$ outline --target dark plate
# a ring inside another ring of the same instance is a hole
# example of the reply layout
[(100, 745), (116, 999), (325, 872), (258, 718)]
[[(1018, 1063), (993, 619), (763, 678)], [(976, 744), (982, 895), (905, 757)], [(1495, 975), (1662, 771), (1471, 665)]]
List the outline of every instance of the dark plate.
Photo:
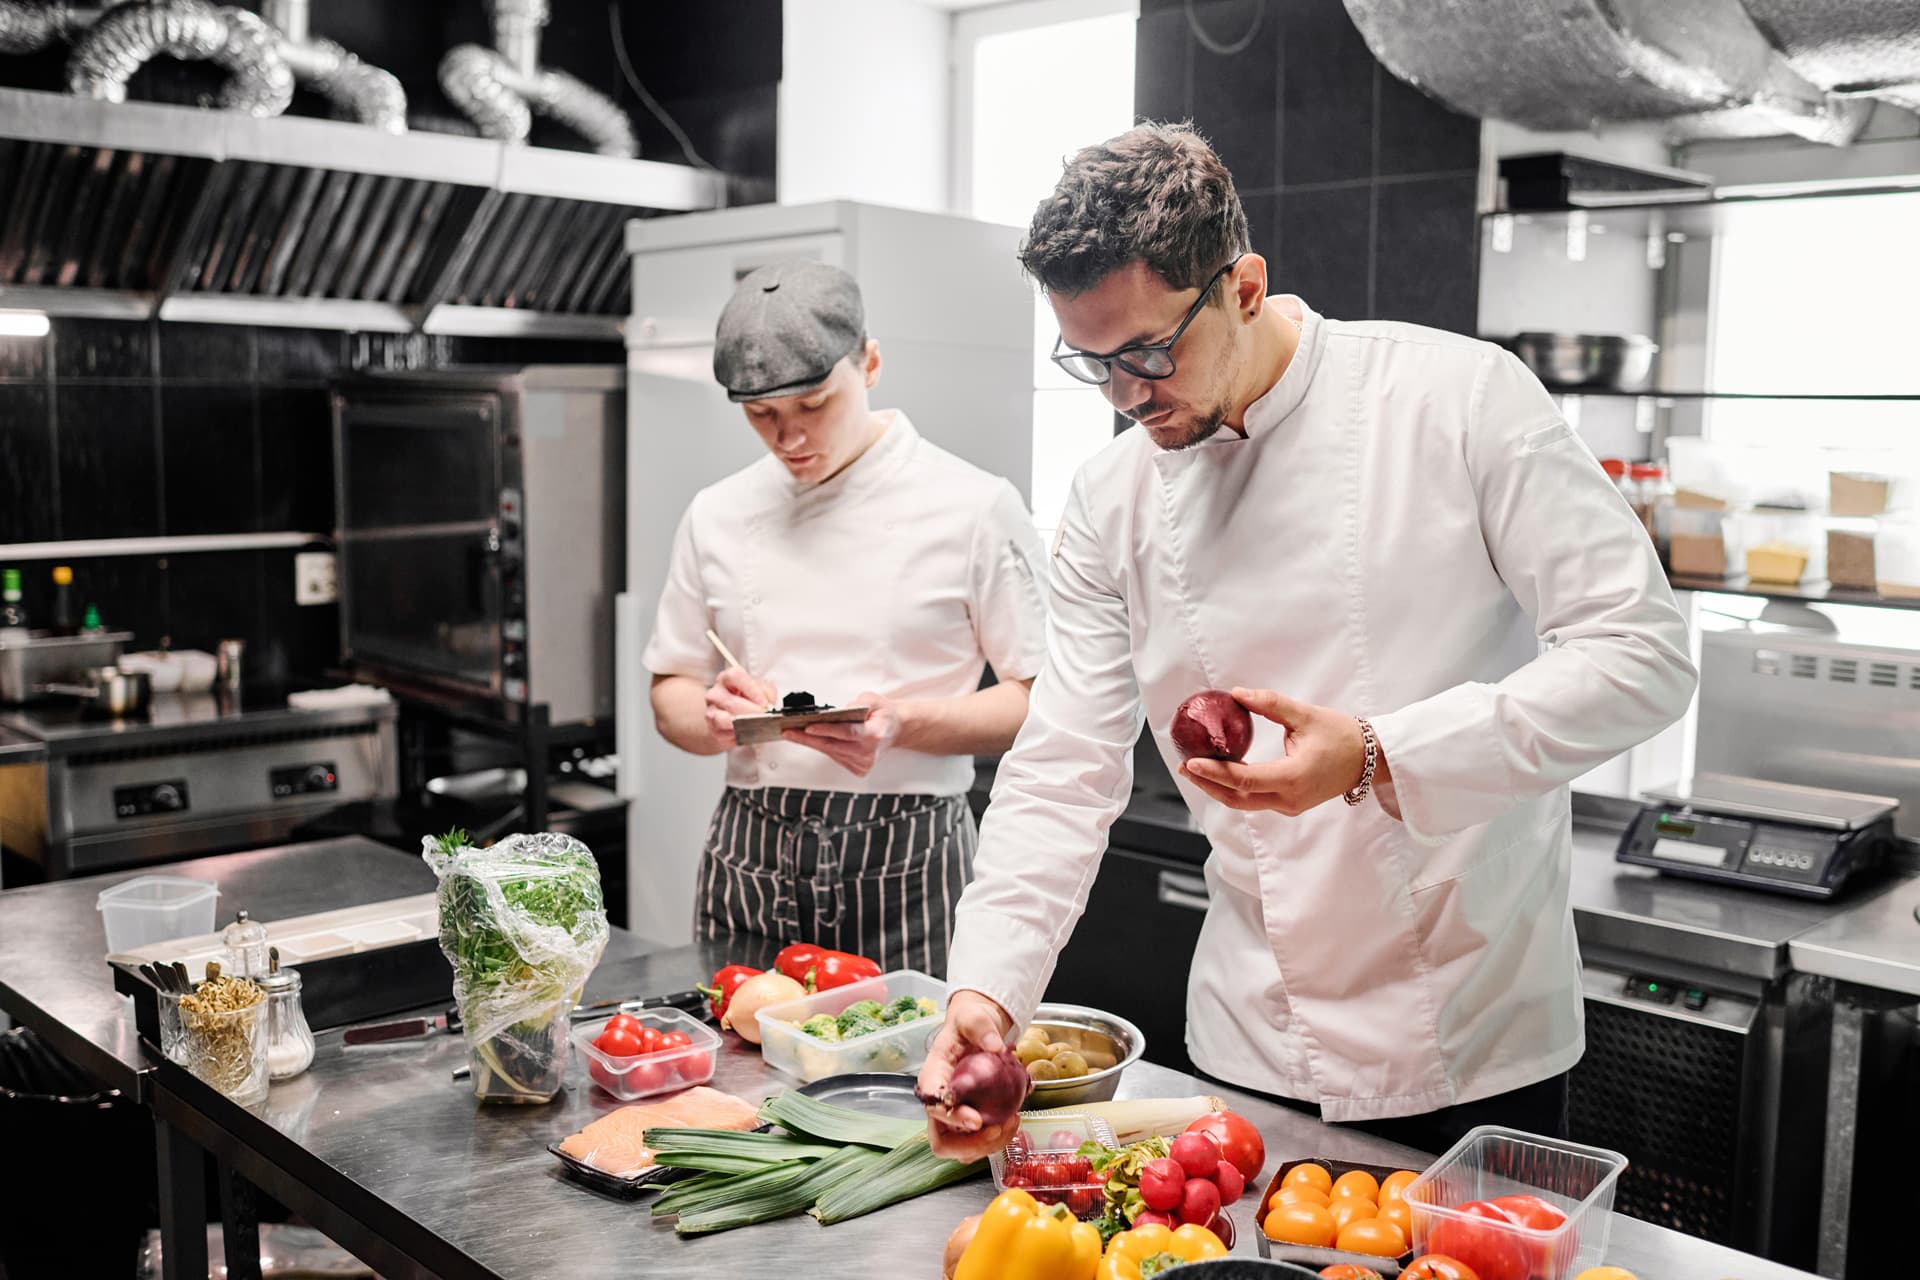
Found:
[(924, 1107), (915, 1095), (916, 1076), (898, 1073), (856, 1073), (825, 1078), (800, 1087), (798, 1093), (845, 1108), (894, 1119), (922, 1119), (925, 1115)]
[(1251, 1258), (1228, 1257), (1182, 1265), (1179, 1270), (1197, 1280), (1318, 1280), (1318, 1272), (1291, 1263)]

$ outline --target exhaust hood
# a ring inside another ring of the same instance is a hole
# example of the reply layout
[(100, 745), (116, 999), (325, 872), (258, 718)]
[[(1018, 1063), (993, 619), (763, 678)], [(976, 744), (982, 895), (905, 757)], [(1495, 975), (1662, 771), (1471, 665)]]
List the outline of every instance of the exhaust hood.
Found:
[(78, 96), (0, 88), (0, 295), (0, 307), (86, 315), (464, 335), (617, 337), (629, 303), (622, 230), (628, 219), (723, 205), (725, 176), (684, 166), (439, 134), (391, 133), (351, 123), (285, 116), (269, 117), (138, 102), (112, 104)]

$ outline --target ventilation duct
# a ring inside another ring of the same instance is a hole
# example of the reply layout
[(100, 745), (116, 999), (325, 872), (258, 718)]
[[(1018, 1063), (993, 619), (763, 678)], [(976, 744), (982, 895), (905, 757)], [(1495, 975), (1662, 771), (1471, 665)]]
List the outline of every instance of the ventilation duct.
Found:
[(310, 0), (262, 0), (262, 16), (279, 32), (278, 50), (300, 83), (327, 98), (355, 121), (395, 134), (406, 131), (406, 97), (399, 80), (388, 71), (369, 65), (334, 41), (312, 36), (309, 27)]
[(548, 21), (548, 0), (490, 0), (495, 36), (493, 50), (476, 45), (456, 45), (442, 60), (438, 78), (447, 97), (478, 127), (483, 136), (516, 143), (525, 142), (530, 132), (533, 111), (557, 120), (591, 142), (601, 156), (633, 157), (638, 145), (626, 115), (605, 96), (566, 73), (538, 66), (540, 30)]
[[(1862, 50), (1877, 50), (1880, 84), (1920, 80), (1912, 0), (1515, 0), (1344, 0), (1349, 12), (1378, 59), (1396, 75), (1458, 110), (1543, 130), (1580, 130), (1611, 122), (1664, 119), (1688, 133), (1692, 117), (1708, 117), (1713, 133), (1790, 134), (1833, 145), (1849, 144), (1864, 126), (1873, 104), (1821, 68), (1854, 64)], [(1905, 50), (1898, 50), (1890, 32), (1906, 33)], [(1854, 61), (1834, 57), (1835, 49), (1854, 50)], [(1839, 16), (1862, 9), (1869, 11), (1856, 22)]]
[(15, 54), (33, 53), (67, 39), (90, 24), (98, 11), (78, 11), (62, 3), (39, 3), (35, 0), (0, 0), (0, 53)]

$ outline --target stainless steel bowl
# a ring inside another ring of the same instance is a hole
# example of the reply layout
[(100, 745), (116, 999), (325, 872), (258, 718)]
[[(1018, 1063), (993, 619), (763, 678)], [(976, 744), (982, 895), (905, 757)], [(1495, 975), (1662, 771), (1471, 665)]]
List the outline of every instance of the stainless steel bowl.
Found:
[(1122, 1073), (1142, 1056), (1145, 1038), (1137, 1026), (1117, 1015), (1078, 1005), (1043, 1002), (1029, 1025), (1043, 1028), (1051, 1041), (1068, 1043), (1085, 1053), (1089, 1050), (1113, 1059), (1115, 1064), (1076, 1079), (1036, 1082), (1023, 1110), (1042, 1110), (1113, 1099)]
[(1643, 335), (1601, 335), (1528, 332), (1515, 335), (1506, 345), (1544, 382), (1554, 386), (1589, 387), (1628, 391), (1642, 389), (1647, 385), (1658, 345)]

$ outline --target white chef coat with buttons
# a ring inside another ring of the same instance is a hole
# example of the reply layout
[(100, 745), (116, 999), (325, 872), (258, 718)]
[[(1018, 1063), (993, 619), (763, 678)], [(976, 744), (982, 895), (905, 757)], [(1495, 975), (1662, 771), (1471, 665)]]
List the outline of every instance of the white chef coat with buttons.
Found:
[[(1355, 809), (1334, 800), (1297, 817), (1229, 810), (1174, 774), (1213, 849), (1205, 870), (1211, 903), (1193, 960), (1187, 1003), (1189, 1053), (1201, 1068), (1227, 1081), (1319, 1104), (1330, 1121), (1417, 1114), (1519, 1088), (1570, 1068), (1584, 1048), (1578, 958), (1569, 904), (1570, 779), (1655, 733), (1685, 711), (1695, 684), (1686, 629), (1642, 525), (1538, 383), (1510, 354), (1483, 342), (1401, 323), (1327, 321), (1290, 296), (1270, 301), (1302, 317), (1302, 343), (1278, 383), (1245, 414), (1246, 439), (1227, 428), (1187, 451), (1163, 452), (1136, 426), (1078, 472), (1052, 555), (1050, 649), (1023, 729), (1001, 767), (982, 829), (974, 880), (958, 908), (949, 982), (986, 993), (1025, 1023), (1084, 904), (1112, 823), (1130, 796), (1131, 751), (1144, 715), (1170, 768), (1179, 762), (1166, 731), (1178, 703), (1200, 688), (1260, 687), (1371, 719), (1391, 769), (1404, 822), (1370, 801)], [(1136, 966), (1179, 965), (1136, 920), (1095, 920), (1120, 993)], [(1251, 761), (1282, 755), (1283, 729), (1257, 716)]]
[[(802, 483), (770, 455), (698, 493), (680, 522), (644, 665), (654, 675), (686, 675), (710, 684), (724, 666), (705, 634), (710, 626), (750, 671), (784, 693), (805, 690), (821, 702), (843, 706), (868, 689), (894, 699), (951, 699), (975, 692), (987, 662), (1000, 680), (1031, 679), (1039, 670), (1045, 643), (1044, 550), (1030, 515), (1012, 483), (973, 466), (921, 437), (903, 412), (891, 411), (888, 428), (866, 452), (829, 481)], [(730, 751), (726, 782), (731, 787), (816, 788), (863, 794), (961, 794), (973, 784), (973, 758), (889, 748), (861, 778), (813, 749), (782, 741)]]

